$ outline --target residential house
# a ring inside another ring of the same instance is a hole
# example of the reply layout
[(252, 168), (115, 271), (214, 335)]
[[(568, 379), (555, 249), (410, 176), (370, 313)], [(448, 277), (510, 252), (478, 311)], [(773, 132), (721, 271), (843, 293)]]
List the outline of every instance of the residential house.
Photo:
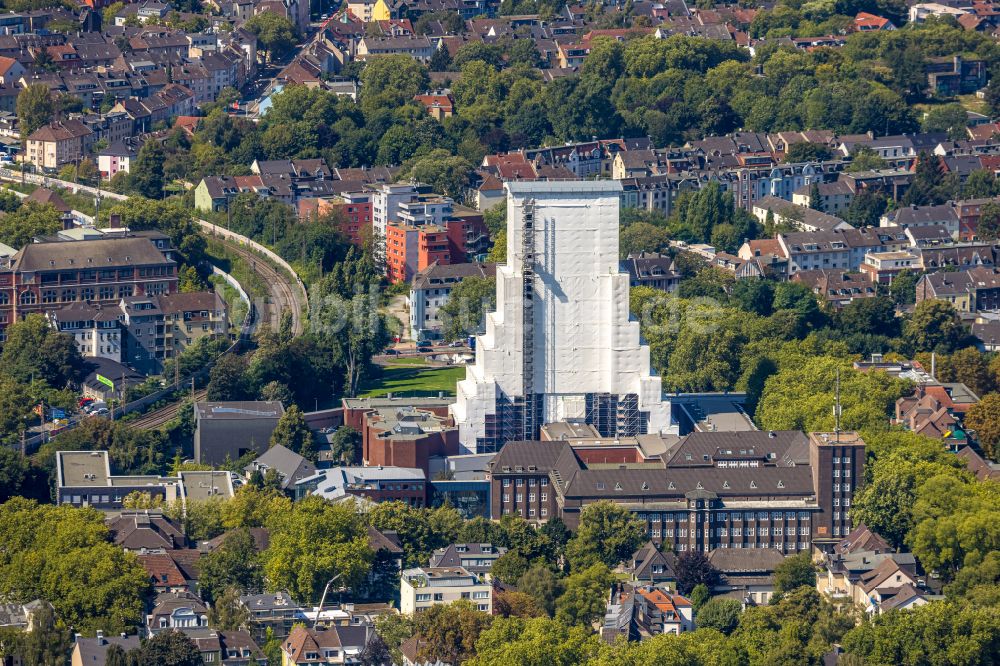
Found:
[(876, 284), (867, 272), (850, 272), (840, 269), (815, 269), (796, 272), (791, 278), (792, 281), (804, 284), (825, 302), (829, 304), (836, 309), (840, 309), (857, 299), (864, 298), (874, 298), (877, 294)]
[(988, 78), (988, 63), (981, 59), (967, 59), (960, 55), (950, 57), (936, 58), (928, 58), (924, 68), (927, 76), (928, 91), (932, 94), (942, 97), (950, 97), (963, 94), (972, 94), (984, 87)]
[(118, 141), (109, 145), (98, 153), (98, 168), (102, 178), (106, 178), (109, 180), (121, 171), (129, 174), (131, 164), (137, 155), (137, 151), (133, 148), (128, 146), (122, 142)]
[(131, 636), (105, 636), (103, 631), (98, 630), (95, 638), (86, 638), (77, 633), (70, 657), (70, 666), (103, 666), (106, 662), (106, 655), (108, 648), (112, 645), (116, 645), (126, 652), (140, 648), (140, 639), (139, 635)]
[(631, 556), (629, 572), (633, 581), (658, 586), (676, 581), (676, 555), (669, 551), (662, 551), (652, 541), (648, 541)]
[(77, 120), (52, 121), (34, 131), (26, 140), (26, 152), (23, 159), (42, 170), (51, 171), (57, 170), (64, 165), (82, 160), (85, 155), (85, 139), (93, 133), (84, 124)]
[(882, 227), (889, 227), (894, 226), (904, 228), (934, 226), (942, 226), (947, 229), (952, 238), (957, 239), (959, 235), (959, 217), (952, 202), (946, 204), (926, 206), (911, 206), (898, 208), (885, 214), (881, 219), (880, 223)]
[(121, 329), (119, 319), (121, 312), (116, 308), (103, 308), (100, 303), (94, 305), (75, 303), (64, 307), (46, 312), (51, 325), (58, 331), (72, 335), (80, 354), (84, 356), (105, 358), (118, 362), (123, 361)]
[(279, 444), (270, 447), (270, 448), (244, 468), (245, 475), (248, 480), (255, 472), (265, 476), (273, 470), (278, 476), (279, 484), (282, 490), (289, 493), (293, 492), (295, 483), (304, 478), (314, 475), (317, 470), (314, 464), (302, 456)]
[(630, 279), (629, 283), (631, 287), (645, 286), (669, 293), (676, 291), (681, 279), (681, 274), (674, 269), (674, 262), (670, 256), (657, 253), (644, 253), (631, 254), (621, 262), (622, 269), (628, 272)]
[(382, 55), (407, 55), (416, 60), (425, 63), (429, 62), (439, 47), (439, 41), (426, 36), (406, 35), (401, 36), (363, 37), (357, 43), (355, 58), (361, 61)]
[(620, 635), (627, 640), (645, 640), (657, 635), (670, 634), (678, 635), (695, 629), (691, 600), (660, 587), (635, 585), (627, 583), (613, 582), (600, 632), (601, 641), (614, 644)]
[(169, 592), (158, 594), (152, 604), (152, 608), (146, 617), (146, 628), (150, 636), (172, 629), (181, 630), (208, 626), (208, 607), (198, 596), (189, 592)]
[(373, 630), (370, 626), (344, 626), (332, 625), (328, 627), (319, 626), (312, 628), (297, 625), (282, 643), (282, 666), (317, 666), (329, 664), (354, 664), (372, 636)]
[(846, 179), (830, 182), (824, 182), (817, 185), (819, 196), (818, 206), (812, 202), (812, 185), (805, 185), (793, 192), (792, 203), (804, 207), (816, 209), (835, 216), (845, 213), (854, 199), (855, 193)]
[(158, 232), (140, 232), (124, 237), (108, 237), (98, 240), (32, 242), (13, 256), (8, 267), (0, 267), (0, 343), (5, 338), (2, 328), (34, 312), (44, 313), (75, 303), (100, 304), (102, 308), (110, 308), (134, 294), (162, 294), (177, 291), (176, 263), (168, 237)]
[(193, 641), (201, 655), (204, 664), (218, 664), (222, 666), (267, 666), (268, 662), (266, 657), (249, 632), (244, 630), (228, 631), (220, 631), (206, 627), (204, 628), (184, 629), (184, 634)]
[(891, 31), (896, 29), (893, 23), (888, 19), (865, 12), (859, 12), (855, 17), (854, 21), (851, 25), (851, 29), (858, 32)]
[(462, 599), (468, 600), (481, 611), (491, 614), (493, 602), (493, 584), (480, 582), (479, 577), (461, 567), (423, 567), (404, 570), (401, 575), (400, 604), (400, 612), (409, 616), (437, 604), (448, 603)]
[(766, 196), (753, 203), (752, 212), (763, 224), (770, 218), (775, 223), (792, 225), (803, 232), (830, 232), (843, 229), (852, 229), (853, 227), (841, 218), (810, 208), (792, 203), (786, 200), (771, 196)]
[(429, 562), (430, 568), (453, 568), (460, 567), (473, 574), (483, 576), (489, 572), (494, 562), (500, 557), (507, 552), (507, 548), (498, 546), (488, 543), (456, 543), (434, 551), (431, 556)]
[(434, 93), (414, 96), (414, 100), (422, 104), (426, 109), (429, 115), (439, 121), (452, 116), (454, 113), (454, 100), (450, 93)]
[(141, 552), (164, 552), (184, 548), (188, 542), (180, 526), (163, 514), (162, 510), (124, 510), (107, 521), (112, 543), (128, 551)]

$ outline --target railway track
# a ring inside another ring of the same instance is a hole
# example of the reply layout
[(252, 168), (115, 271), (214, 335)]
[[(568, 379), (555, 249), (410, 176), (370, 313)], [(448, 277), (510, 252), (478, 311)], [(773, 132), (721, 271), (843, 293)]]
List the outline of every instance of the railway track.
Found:
[(296, 285), (292, 284), (290, 278), (274, 267), (264, 258), (236, 243), (223, 240), (227, 248), (250, 266), (251, 270), (262, 278), (268, 289), (268, 298), (266, 303), (258, 305), (260, 321), (268, 323), (273, 331), (278, 329), (284, 312), (289, 311), (292, 317), (292, 332), (294, 336), (302, 335), (304, 329), (301, 311), (296, 296)]
[[(177, 416), (184, 402), (177, 401), (162, 408), (146, 414), (137, 419), (127, 422), (128, 426), (133, 429), (147, 430), (161, 427)], [(204, 400), (207, 395), (207, 389), (202, 389), (195, 392), (194, 397), (195, 401)]]

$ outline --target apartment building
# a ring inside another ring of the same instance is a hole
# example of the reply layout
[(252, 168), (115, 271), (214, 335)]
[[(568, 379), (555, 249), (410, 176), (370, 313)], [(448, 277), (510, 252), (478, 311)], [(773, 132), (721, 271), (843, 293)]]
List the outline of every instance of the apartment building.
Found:
[(93, 132), (78, 120), (53, 121), (36, 130), (27, 138), (25, 160), (39, 169), (50, 171), (59, 170), (63, 165), (79, 161), (85, 156), (85, 140)]
[(177, 356), (185, 349), (204, 337), (216, 337), (226, 335), (228, 330), (227, 307), (224, 300), (214, 291), (206, 292), (179, 293), (145, 296), (134, 296), (123, 298), (120, 304), (124, 334), (124, 357), (129, 365), (146, 374), (162, 373), (164, 361)]
[(122, 312), (116, 308), (104, 308), (100, 304), (92, 305), (84, 303), (79, 303), (46, 312), (52, 326), (61, 332), (71, 334), (82, 356), (105, 358), (120, 363), (123, 357), (122, 350), (122, 337), (119, 319)]
[(467, 277), (490, 278), (495, 276), (496, 267), (492, 264), (472, 263), (462, 263), (446, 264), (434, 263), (417, 272), (413, 277), (409, 297), (410, 319), (410, 337), (414, 340), (440, 337), (444, 323), (439, 314), (440, 308), (448, 301), (453, 287)]
[(443, 226), (428, 224), (419, 225), (390, 223), (386, 228), (385, 245), (385, 260), (387, 276), (390, 282), (409, 281), (419, 272), (435, 264), (444, 265), (450, 264), (452, 260), (448, 238), (448, 230)]
[(438, 604), (449, 603), (460, 600), (468, 600), (481, 611), (492, 615), (493, 601), (493, 585), (482, 581), (463, 567), (423, 567), (404, 570), (401, 575), (400, 598), (400, 612), (409, 616)]

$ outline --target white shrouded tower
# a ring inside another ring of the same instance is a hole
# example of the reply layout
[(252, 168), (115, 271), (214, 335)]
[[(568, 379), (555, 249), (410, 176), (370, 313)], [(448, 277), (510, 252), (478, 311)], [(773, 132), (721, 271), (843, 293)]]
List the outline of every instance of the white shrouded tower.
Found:
[(497, 267), (497, 310), (486, 315), (485, 333), (476, 338), (475, 362), (457, 387), (457, 402), (451, 406), (465, 450), (477, 452), (497, 451), (507, 441), (537, 438), (541, 424), (566, 420), (591, 422), (604, 436), (619, 437), (671, 431), (670, 403), (663, 400), (660, 377), (651, 374), (649, 348), (640, 342), (639, 322), (629, 321), (629, 276), (619, 271), (619, 212), (621, 185), (613, 181), (507, 182), (507, 264)]

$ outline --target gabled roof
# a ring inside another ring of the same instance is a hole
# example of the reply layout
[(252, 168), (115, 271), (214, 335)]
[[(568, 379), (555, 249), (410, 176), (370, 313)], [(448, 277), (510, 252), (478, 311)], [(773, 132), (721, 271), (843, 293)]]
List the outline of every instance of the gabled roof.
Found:
[(62, 213), (67, 213), (71, 211), (71, 207), (57, 194), (51, 190), (46, 188), (38, 188), (26, 197), (25, 201), (30, 201), (42, 204), (47, 204), (51, 205), (58, 211)]
[(881, 536), (871, 530), (863, 523), (859, 523), (850, 533), (834, 546), (834, 552), (842, 555), (857, 552), (871, 552), (880, 553), (889, 552), (893, 549)]

